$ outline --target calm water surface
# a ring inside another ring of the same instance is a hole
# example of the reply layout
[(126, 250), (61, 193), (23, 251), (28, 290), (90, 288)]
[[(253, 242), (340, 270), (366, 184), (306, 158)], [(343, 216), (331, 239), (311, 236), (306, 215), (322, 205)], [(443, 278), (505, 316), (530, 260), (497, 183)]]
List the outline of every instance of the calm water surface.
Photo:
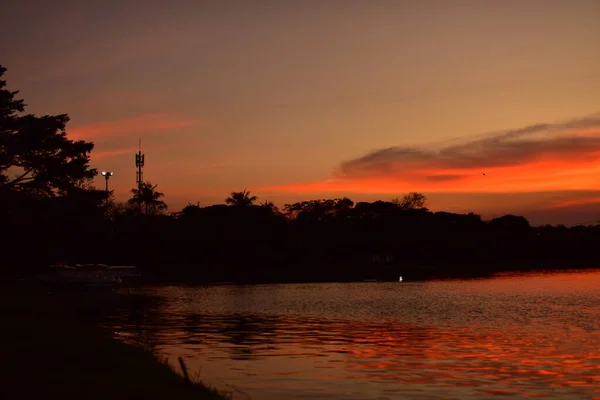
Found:
[(184, 357), (192, 375), (219, 388), (228, 390), (241, 399), (326, 399), (471, 398), (552, 396), (557, 398), (600, 399), (600, 271), (502, 276), (489, 279), (435, 282), (307, 284), (148, 288), (131, 292), (123, 296), (118, 310), (105, 321), (121, 338), (152, 347), (176, 365), (176, 356)]

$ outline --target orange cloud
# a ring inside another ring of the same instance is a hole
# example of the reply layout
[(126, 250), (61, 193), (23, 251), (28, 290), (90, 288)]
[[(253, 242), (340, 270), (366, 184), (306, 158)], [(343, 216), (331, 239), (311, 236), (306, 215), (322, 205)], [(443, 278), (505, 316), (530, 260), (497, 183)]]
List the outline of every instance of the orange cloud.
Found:
[(138, 149), (137, 147), (130, 147), (130, 148), (102, 151), (92, 151), (91, 158), (95, 161), (110, 158), (121, 155), (128, 154), (132, 155), (137, 153)]
[(553, 191), (564, 190), (600, 190), (600, 114), (557, 124), (542, 124), (509, 131), (485, 135), (437, 148), (418, 148), (392, 147), (375, 151), (359, 158), (341, 163), (331, 178), (324, 181), (302, 184), (275, 186), (258, 189), (264, 192), (333, 192), (387, 194), (406, 191), (439, 192), (484, 192), (488, 193)]
[(594, 197), (592, 198), (588, 198), (568, 200), (557, 202), (542, 208), (545, 209), (549, 209), (568, 208), (576, 206), (588, 205), (592, 204), (596, 204), (600, 203), (600, 197)]
[(159, 113), (146, 114), (128, 118), (124, 118), (116, 120), (99, 122), (73, 128), (68, 130), (68, 135), (70, 139), (81, 140), (87, 140), (110, 136), (139, 134), (169, 129), (179, 129), (198, 125), (205, 122), (201, 120), (186, 118), (165, 112), (157, 112)]

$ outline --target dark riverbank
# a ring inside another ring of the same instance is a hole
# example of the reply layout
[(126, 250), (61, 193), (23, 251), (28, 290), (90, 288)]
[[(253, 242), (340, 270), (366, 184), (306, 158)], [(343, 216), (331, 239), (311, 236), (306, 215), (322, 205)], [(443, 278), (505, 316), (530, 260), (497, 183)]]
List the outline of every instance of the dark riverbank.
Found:
[(112, 338), (109, 333), (87, 324), (80, 317), (76, 308), (64, 304), (51, 296), (24, 289), (2, 286), (0, 309), (3, 316), (3, 325), (0, 331), (2, 366), (0, 372), (0, 398), (11, 399), (29, 398), (96, 399), (208, 399), (221, 400), (225, 397), (199, 383), (188, 384), (166, 364), (159, 362), (152, 353), (120, 342)]

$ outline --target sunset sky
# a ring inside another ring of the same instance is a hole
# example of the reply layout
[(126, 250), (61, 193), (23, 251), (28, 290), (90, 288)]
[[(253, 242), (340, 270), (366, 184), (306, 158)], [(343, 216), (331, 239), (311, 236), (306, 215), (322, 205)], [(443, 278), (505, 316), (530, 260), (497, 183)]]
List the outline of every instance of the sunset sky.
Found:
[(524, 215), (533, 223), (589, 223), (600, 219), (600, 0), (431, 0), (415, 1), (341, 0), (255, 1), (161, 0), (127, 1), (7, 0), (0, 11), (0, 63), (9, 69), (6, 75), (10, 90), (19, 90), (33, 114), (70, 114), (69, 137), (93, 141), (92, 166), (114, 172), (110, 185), (118, 199), (125, 200), (135, 183), (134, 154), (141, 136), (146, 157), (145, 178), (165, 193), (171, 212), (197, 200), (204, 205), (222, 203), (230, 191), (246, 189), (279, 205), (301, 200), (347, 196), (356, 201), (388, 200), (411, 190), (427, 194), (431, 210), (480, 213), (485, 219), (512, 212)]

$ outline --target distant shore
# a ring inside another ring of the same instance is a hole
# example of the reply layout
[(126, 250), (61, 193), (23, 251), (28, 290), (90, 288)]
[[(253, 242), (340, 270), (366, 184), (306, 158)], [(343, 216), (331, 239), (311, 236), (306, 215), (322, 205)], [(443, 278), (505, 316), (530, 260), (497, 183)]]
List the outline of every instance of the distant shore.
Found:
[[(508, 273), (524, 273), (553, 272), (574, 270), (600, 269), (600, 263), (530, 263), (522, 262), (520, 263), (491, 265), (485, 265), (485, 269), (472, 266), (461, 267), (455, 266), (421, 266), (407, 267), (393, 266), (381, 273), (372, 275), (366, 274), (357, 274), (353, 276), (343, 275), (337, 277), (326, 275), (322, 276), (314, 275), (309, 276), (300, 274), (295, 276), (271, 274), (258, 274), (254, 276), (245, 276), (214, 277), (197, 274), (186, 274), (191, 268), (183, 267), (180, 274), (177, 268), (171, 268), (169, 274), (153, 274), (151, 270), (146, 272), (145, 282), (149, 284), (215, 285), (222, 284), (282, 284), (305, 283), (356, 282), (374, 281), (381, 282), (391, 282), (398, 281), (401, 275), (404, 281), (426, 281), (486, 278)], [(292, 269), (302, 270), (302, 267)]]
[[(600, 262), (566, 262), (561, 260), (553, 263), (545, 262), (525, 261), (509, 263), (438, 264), (370, 266), (371, 273), (364, 271), (365, 267), (357, 268), (351, 264), (347, 268), (341, 264), (332, 270), (345, 272), (337, 275), (320, 271), (327, 271), (330, 267), (326, 266), (320, 269), (313, 266), (307, 268), (301, 264), (293, 265), (284, 265), (282, 269), (270, 268), (263, 270), (254, 270), (254, 274), (243, 273), (233, 274), (224, 274), (219, 271), (227, 271), (228, 266), (207, 264), (199, 271), (196, 266), (184, 264), (171, 264), (166, 268), (162, 265), (140, 265), (141, 277), (132, 286), (163, 285), (184, 285), (253, 284), (285, 284), (349, 282), (397, 282), (401, 276), (405, 282), (487, 278), (508, 273), (533, 273), (600, 269)], [(32, 273), (20, 274), (18, 270), (16, 274), (3, 277), (0, 283), (8, 286), (21, 285), (29, 286), (32, 282)]]
[(0, 394), (0, 398), (15, 399), (21, 398), (106, 399), (177, 399), (224, 400), (226, 396), (198, 382), (188, 383), (167, 365), (161, 362), (150, 352), (118, 341), (102, 330), (80, 321), (76, 311), (58, 302), (52, 296), (24, 289), (2, 286), (0, 309), (4, 317), (4, 322), (0, 337), (3, 344)]

